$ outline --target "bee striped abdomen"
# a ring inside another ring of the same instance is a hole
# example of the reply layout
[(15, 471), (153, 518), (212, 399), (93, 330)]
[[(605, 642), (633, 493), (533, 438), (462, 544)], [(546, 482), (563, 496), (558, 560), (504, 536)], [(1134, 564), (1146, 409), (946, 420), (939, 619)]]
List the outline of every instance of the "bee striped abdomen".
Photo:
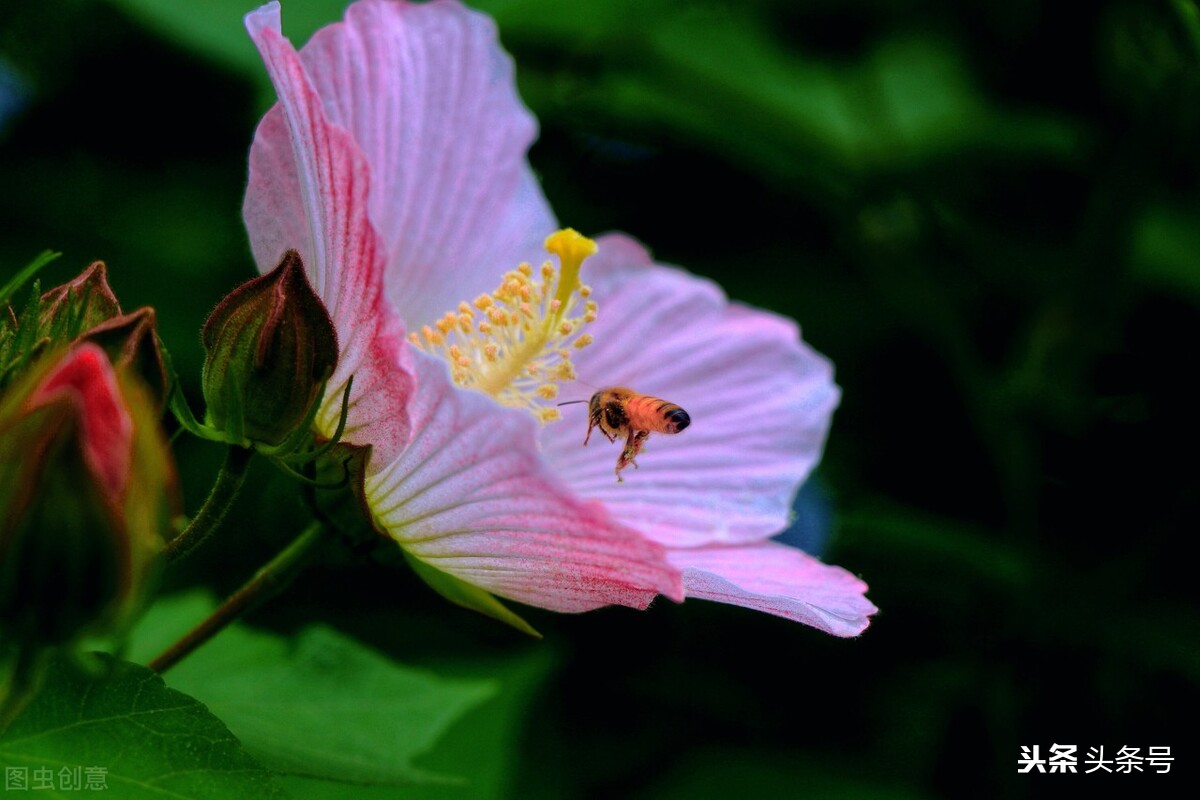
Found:
[(667, 412), (666, 415), (668, 422), (672, 427), (668, 432), (673, 433), (677, 433), (687, 428), (690, 424), (690, 417), (686, 411), (677, 405), (672, 404), (673, 409)]
[[(639, 394), (626, 387), (616, 386), (596, 391), (588, 401), (589, 409), (588, 427), (583, 444), (587, 445), (594, 429), (598, 428), (610, 443), (622, 437), (625, 441), (615, 469), (618, 482), (622, 482), (621, 471), (629, 465), (637, 466), (636, 459), (651, 433), (675, 434), (687, 428), (691, 421), (687, 412), (677, 404), (658, 398)], [(565, 405), (585, 402), (578, 400), (558, 404)]]
[(630, 426), (634, 429), (660, 433), (673, 434), (685, 429), (690, 423), (690, 418), (686, 411), (676, 404), (662, 399), (643, 395), (638, 395), (628, 399), (626, 406)]

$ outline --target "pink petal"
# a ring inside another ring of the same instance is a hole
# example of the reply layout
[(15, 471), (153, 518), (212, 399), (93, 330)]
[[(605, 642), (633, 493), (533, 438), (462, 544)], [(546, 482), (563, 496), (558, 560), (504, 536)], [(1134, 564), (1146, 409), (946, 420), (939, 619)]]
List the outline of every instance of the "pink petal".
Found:
[(671, 564), (683, 570), (685, 592), (688, 597), (706, 599), (755, 609), (813, 626), (834, 635), (846, 637), (859, 635), (869, 624), (868, 617), (877, 612), (877, 608), (865, 598), (866, 584), (842, 568), (825, 564), (797, 549), (772, 541), (752, 545), (669, 550)]
[(683, 598), (679, 573), (666, 564), (664, 548), (612, 522), (598, 504), (585, 504), (576, 499), (549, 474), (537, 452), (533, 419), (526, 412), (502, 408), (484, 395), (454, 388), (442, 363), (416, 353), (420, 391), (413, 399), (411, 409), (415, 435), (401, 457), (367, 478), (367, 497), (377, 521), (412, 555), (449, 574), (504, 597), (558, 611), (579, 612), (614, 603), (644, 609), (658, 592), (679, 600)]
[(405, 446), (410, 428), (404, 409), (414, 383), (403, 327), (383, 296), (384, 250), (367, 214), (370, 177), (367, 162), (349, 133), (330, 122), (297, 53), (281, 34), (279, 4), (273, 2), (246, 16), (246, 25), (262, 56), (280, 100), (260, 123), (250, 155), (250, 177), (243, 212), (256, 260), (262, 272), (274, 268), (287, 248), (297, 248), (316, 292), (324, 302), (337, 330), (341, 352), (337, 369), (330, 380), (317, 424), (326, 435), (336, 427), (344, 385), (351, 375), (355, 376), (345, 440), (374, 446), (377, 457), (390, 460)]
[(494, 288), (503, 273), (524, 260), (543, 259), (539, 244), (557, 225), (524, 156), (537, 132), (536, 122), (517, 96), (511, 58), (500, 48), (492, 19), (447, 0), (425, 4), (361, 0), (348, 8), (344, 21), (321, 29), (302, 50), (302, 56), (331, 121), (351, 132), (372, 169), (370, 213), (388, 252), (388, 295), (412, 330), (432, 321), (462, 301)]
[(128, 482), (133, 453), (133, 420), (124, 401), (111, 364), (103, 350), (95, 344), (87, 343), (72, 350), (42, 379), (27, 402), (28, 407), (35, 408), (65, 397), (70, 398), (77, 408), (80, 436), (85, 463), (115, 502), (119, 503)]
[[(794, 322), (770, 313), (730, 303), (716, 284), (678, 269), (653, 264), (645, 249), (629, 238), (609, 235), (599, 240), (599, 254), (584, 265), (583, 279), (593, 286), (600, 318), (589, 329), (596, 341), (576, 357), (577, 373), (591, 387), (577, 389), (578, 399), (586, 399), (594, 389), (620, 385), (679, 404), (691, 415), (691, 426), (676, 435), (652, 434), (635, 470), (627, 468), (618, 484), (613, 471), (620, 447), (596, 436), (583, 448), (587, 406), (564, 407), (564, 421), (546, 427), (542, 437), (545, 454), (556, 472), (582, 497), (600, 500), (618, 520), (673, 548), (763, 540), (786, 527), (793, 495), (819, 459), (839, 393), (829, 361), (802, 342)], [(566, 391), (563, 399), (577, 399)]]

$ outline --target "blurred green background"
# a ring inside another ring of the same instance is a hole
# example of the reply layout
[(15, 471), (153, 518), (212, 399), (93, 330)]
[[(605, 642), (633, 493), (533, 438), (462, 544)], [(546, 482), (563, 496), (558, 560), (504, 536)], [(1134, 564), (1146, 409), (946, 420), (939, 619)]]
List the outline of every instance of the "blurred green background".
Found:
[[(250, 619), (282, 632), (319, 619), (398, 659), (453, 675), (499, 677), (503, 692), (456, 724), (425, 765), (476, 776), (471, 786), (357, 789), (362, 797), (765, 798), (820, 797), (1020, 797), (1050, 795), (1048, 776), (1015, 775), (1019, 745), (1173, 746), (1172, 776), (1061, 775), (1052, 785), (1154, 795), (1197, 771), (1193, 717), (1200, 708), (1200, 618), (1191, 548), (1200, 501), (1194, 374), (1200, 326), (1200, 15), (1191, 0), (1089, 4), (929, 0), (723, 2), (487, 0), (517, 65), (521, 92), (543, 125), (530, 157), (562, 222), (589, 233), (621, 228), (644, 240), (661, 259), (718, 279), (733, 297), (798, 318), (810, 343), (833, 359), (844, 395), (822, 465), (801, 510), (825, 559), (863, 575), (881, 612), (861, 639), (846, 641), (751, 611), (696, 602), (566, 617), (529, 609), (540, 643), (444, 603), (401, 569), (352, 557), (309, 571), (288, 596)], [(43, 279), (61, 281), (101, 257), (125, 306), (150, 304), (194, 398), (202, 355), (197, 330), (222, 293), (254, 272), (240, 219), (248, 146), (271, 92), (239, 20), (252, 0), (5, 1), (0, 9), (0, 267), (7, 275), (48, 246), (66, 253)], [(228, 592), (300, 529), (303, 515), (291, 484), (260, 463), (223, 548), (211, 547), (169, 578), (168, 591), (203, 585)], [(176, 446), (189, 510), (197, 508), (221, 458), (219, 447), (184, 439)], [(292, 0), (284, 5), (284, 30), (297, 44), (342, 12), (339, 0)]]

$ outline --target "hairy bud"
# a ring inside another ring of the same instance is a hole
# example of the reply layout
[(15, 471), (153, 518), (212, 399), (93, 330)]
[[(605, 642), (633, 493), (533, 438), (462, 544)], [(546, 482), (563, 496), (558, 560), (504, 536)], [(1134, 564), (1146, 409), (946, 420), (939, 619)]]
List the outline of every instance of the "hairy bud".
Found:
[(335, 331), (327, 311), (307, 280), (299, 255), (291, 249), (274, 271), (242, 284), (219, 303), (204, 325), (201, 338), (207, 353), (203, 376), (207, 425), (226, 433), (231, 443), (279, 445), (301, 426), (320, 397), (325, 383), (336, 366), (338, 350)]

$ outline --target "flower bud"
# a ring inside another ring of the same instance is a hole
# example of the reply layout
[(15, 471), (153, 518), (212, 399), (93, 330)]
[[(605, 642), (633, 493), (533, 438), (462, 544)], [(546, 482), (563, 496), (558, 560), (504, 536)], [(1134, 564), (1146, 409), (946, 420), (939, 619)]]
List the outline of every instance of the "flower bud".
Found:
[[(51, 346), (64, 345), (77, 335), (92, 328), (121, 313), (119, 303), (107, 280), (105, 263), (97, 260), (73, 280), (42, 293), (39, 317), (39, 327), (44, 336), (51, 336)], [(61, 329), (61, 335), (69, 334), (69, 339), (57, 340), (55, 328)]]
[(169, 382), (155, 327), (156, 318), (154, 310), (148, 306), (134, 312), (117, 315), (95, 325), (80, 335), (79, 340), (92, 342), (102, 347), (116, 368), (130, 368), (144, 383), (151, 392), (159, 408), (163, 406), (169, 387)]
[(0, 640), (26, 647), (51, 647), (66, 644), (82, 636), (115, 634), (126, 626), (147, 595), (157, 554), (177, 503), (174, 470), (156, 416), (154, 398), (128, 370), (115, 370), (99, 345), (84, 343), (69, 351), (57, 350), (46, 355), (0, 398)]
[[(116, 367), (130, 366), (141, 375), (155, 395), (160, 407), (165, 400), (169, 383), (155, 329), (154, 309), (146, 307), (125, 315), (108, 283), (104, 262), (96, 261), (74, 279), (32, 298), (19, 315), (10, 307), (0, 318), (0, 365), (19, 365), (12, 373), (18, 374), (41, 353), (62, 348), (80, 341), (93, 341), (103, 347)], [(0, 375), (1, 382), (15, 375)]]
[(203, 374), (203, 392), (207, 404), (206, 421), (209, 426), (225, 432), (233, 443), (279, 445), (303, 423), (336, 365), (338, 351), (335, 330), (326, 309), (309, 284), (297, 251), (289, 250), (275, 270), (241, 285), (220, 302), (203, 327), (202, 340), (207, 353)]

